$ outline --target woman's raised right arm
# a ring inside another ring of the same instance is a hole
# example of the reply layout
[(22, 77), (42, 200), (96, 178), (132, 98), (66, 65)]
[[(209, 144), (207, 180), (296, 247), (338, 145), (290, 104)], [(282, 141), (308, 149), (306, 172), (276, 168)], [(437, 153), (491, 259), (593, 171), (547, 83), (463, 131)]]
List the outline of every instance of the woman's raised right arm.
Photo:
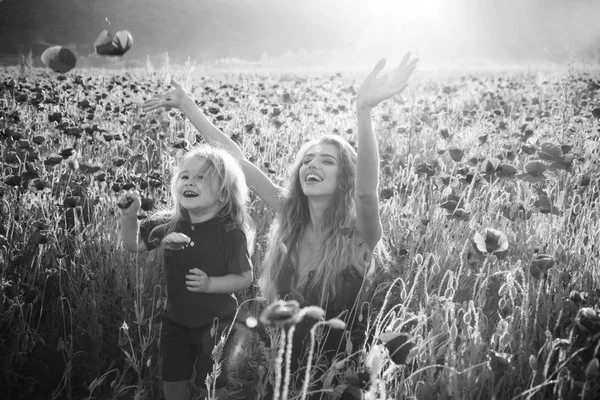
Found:
[(279, 213), (281, 206), (280, 194), (282, 189), (271, 181), (258, 167), (248, 160), (242, 151), (234, 141), (210, 122), (202, 112), (193, 100), (178, 83), (172, 80), (171, 84), (175, 89), (160, 97), (147, 101), (143, 106), (144, 111), (148, 112), (162, 107), (169, 109), (173, 107), (180, 109), (186, 116), (202, 136), (210, 142), (215, 142), (219, 144), (226, 150), (230, 152), (240, 163), (246, 177), (247, 184), (266, 204)]

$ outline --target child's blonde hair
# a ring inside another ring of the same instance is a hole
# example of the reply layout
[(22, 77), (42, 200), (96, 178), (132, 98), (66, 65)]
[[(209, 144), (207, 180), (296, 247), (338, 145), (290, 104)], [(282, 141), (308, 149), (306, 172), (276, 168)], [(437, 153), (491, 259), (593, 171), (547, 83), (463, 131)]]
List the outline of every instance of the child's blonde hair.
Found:
[(184, 218), (189, 218), (187, 211), (180, 204), (177, 189), (177, 179), (184, 163), (190, 160), (198, 160), (198, 172), (203, 173), (210, 182), (216, 182), (218, 186), (217, 195), (223, 205), (216, 216), (228, 217), (236, 228), (242, 229), (246, 236), (248, 243), (248, 251), (253, 252), (253, 223), (247, 209), (249, 200), (248, 189), (244, 174), (237, 160), (229, 153), (223, 149), (207, 145), (198, 145), (182, 157), (175, 168), (171, 180), (171, 193), (173, 201), (172, 209), (158, 214), (167, 218), (167, 222), (155, 228), (151, 235), (159, 228), (166, 235), (174, 231), (177, 222)]

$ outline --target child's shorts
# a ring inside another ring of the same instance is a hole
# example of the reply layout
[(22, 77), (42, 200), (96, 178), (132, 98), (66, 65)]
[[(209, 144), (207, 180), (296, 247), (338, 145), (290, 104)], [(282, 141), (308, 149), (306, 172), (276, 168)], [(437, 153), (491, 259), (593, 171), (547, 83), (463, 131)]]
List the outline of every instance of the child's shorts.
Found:
[[(190, 380), (195, 369), (195, 385), (206, 388), (206, 378), (213, 370), (214, 361), (211, 355), (213, 349), (220, 340), (222, 334), (233, 322), (233, 317), (225, 317), (215, 324), (197, 328), (189, 328), (175, 323), (165, 315), (162, 323), (160, 347), (162, 358), (162, 380), (169, 382)], [(222, 370), (217, 379), (215, 387), (220, 388), (225, 387), (227, 383), (227, 365), (234, 346), (233, 336), (235, 329), (233, 329), (224, 348), (220, 361)], [(212, 335), (213, 326), (217, 327)]]

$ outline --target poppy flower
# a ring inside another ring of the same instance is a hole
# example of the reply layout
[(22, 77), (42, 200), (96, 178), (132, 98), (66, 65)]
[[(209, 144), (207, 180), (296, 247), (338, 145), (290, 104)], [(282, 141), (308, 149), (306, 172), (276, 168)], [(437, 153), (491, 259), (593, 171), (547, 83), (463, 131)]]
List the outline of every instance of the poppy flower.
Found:
[(57, 154), (50, 154), (52, 155), (48, 156), (44, 162), (44, 165), (49, 166), (53, 166), (58, 164), (64, 160), (65, 159), (61, 156)]
[(287, 327), (297, 323), (301, 320), (299, 316), (300, 308), (298, 301), (294, 300), (284, 301), (286, 300), (279, 300), (269, 305), (265, 310), (263, 310), (259, 318), (262, 323), (266, 325), (274, 325), (278, 327)]
[(193, 244), (190, 237), (182, 233), (178, 232), (172, 232), (162, 239), (161, 243), (164, 248), (170, 250), (181, 250), (189, 244)]
[(524, 181), (532, 183), (544, 183), (546, 179), (543, 173), (547, 170), (547, 166), (545, 164), (538, 161), (534, 161), (526, 164), (524, 168), (526, 172), (516, 175), (517, 178)]
[(413, 337), (406, 333), (402, 332), (386, 332), (381, 334), (379, 338), (385, 345), (389, 352), (391, 360), (398, 365), (403, 365), (407, 363), (407, 359), (410, 352), (414, 345)]
[(153, 199), (148, 197), (144, 197), (141, 201), (141, 209), (145, 211), (151, 211), (154, 207), (154, 201)]
[(480, 165), (480, 171), (485, 174), (488, 175), (494, 174), (500, 165), (501, 164), (501, 160), (497, 158), (491, 157), (493, 158), (487, 158), (485, 162)]
[(496, 172), (497, 176), (503, 178), (511, 179), (515, 177), (517, 172), (517, 169), (513, 166), (509, 164), (503, 163), (501, 163), (497, 169)]
[(481, 254), (485, 253), (489, 254), (502, 255), (505, 253), (509, 246), (507, 237), (503, 232), (490, 228), (486, 228), (482, 234), (476, 232), (473, 238), (472, 243), (475, 250)]
[(448, 152), (454, 161), (458, 162), (462, 159), (465, 154), (465, 153), (461, 148), (460, 150), (457, 146), (451, 145), (453, 146), (448, 147)]
[(538, 209), (540, 213), (547, 214), (551, 213), (554, 214), (558, 215), (559, 213), (558, 209), (553, 205), (551, 200), (546, 194), (543, 193), (539, 194), (538, 199), (532, 205)]
[(530, 265), (530, 274), (535, 278), (539, 280), (542, 274), (547, 274), (548, 270), (553, 267), (555, 263), (555, 259), (551, 255), (545, 254), (536, 254), (533, 259)]
[(595, 335), (600, 332), (600, 318), (596, 310), (592, 308), (588, 307), (582, 307), (578, 312), (575, 321), (576, 326), (579, 332), (585, 336), (590, 335)]
[(521, 204), (513, 204), (511, 205), (504, 205), (502, 208), (502, 215), (506, 218), (514, 222), (519, 219), (523, 220), (527, 220), (531, 217), (532, 213), (528, 210)]
[(538, 156), (543, 160), (553, 162), (560, 161), (564, 155), (561, 147), (553, 143), (547, 142), (541, 144), (540, 148), (538, 151)]
[(575, 158), (575, 154), (566, 154), (558, 160), (557, 160), (548, 166), (548, 169), (552, 171), (555, 170), (560, 169), (570, 171), (572, 165)]
[(53, 46), (48, 48), (42, 53), (41, 58), (42, 63), (47, 67), (58, 73), (63, 74), (71, 70), (75, 67), (76, 63), (76, 57), (72, 51), (68, 49), (61, 46)]
[(84, 173), (89, 173), (91, 174), (97, 172), (101, 169), (101, 166), (89, 164), (81, 162), (79, 164), (79, 170)]
[(435, 173), (435, 169), (436, 165), (424, 163), (420, 163), (415, 165), (415, 171), (418, 175), (420, 173), (424, 173), (428, 176), (433, 176)]
[(487, 355), (488, 359), (488, 368), (494, 372), (499, 373), (503, 373), (510, 368), (510, 364), (512, 359), (512, 355), (508, 353), (503, 353), (490, 350)]
[(364, 394), (363, 390), (359, 387), (355, 385), (348, 385), (344, 390), (341, 395), (340, 400), (363, 400), (364, 398)]
[(470, 216), (468, 212), (462, 208), (458, 208), (453, 211), (454, 212), (449, 213), (448, 218), (452, 218), (457, 219), (463, 221), (468, 221)]

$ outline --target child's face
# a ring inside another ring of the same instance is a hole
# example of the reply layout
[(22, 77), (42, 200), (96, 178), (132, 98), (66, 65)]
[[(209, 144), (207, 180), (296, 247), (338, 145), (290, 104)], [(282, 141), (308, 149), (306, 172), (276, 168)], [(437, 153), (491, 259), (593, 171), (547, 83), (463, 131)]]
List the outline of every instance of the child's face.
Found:
[(222, 205), (218, 191), (217, 178), (213, 175), (212, 179), (208, 174), (208, 170), (202, 161), (200, 163), (196, 158), (185, 161), (177, 178), (177, 195), (179, 204), (185, 208), (189, 213), (194, 214), (203, 215), (219, 211)]
[(329, 196), (333, 194), (339, 185), (338, 178), (339, 174), (340, 158), (339, 150), (335, 145), (326, 143), (320, 143), (310, 147), (303, 158), (299, 173), (302, 190), (307, 197), (316, 196)]

